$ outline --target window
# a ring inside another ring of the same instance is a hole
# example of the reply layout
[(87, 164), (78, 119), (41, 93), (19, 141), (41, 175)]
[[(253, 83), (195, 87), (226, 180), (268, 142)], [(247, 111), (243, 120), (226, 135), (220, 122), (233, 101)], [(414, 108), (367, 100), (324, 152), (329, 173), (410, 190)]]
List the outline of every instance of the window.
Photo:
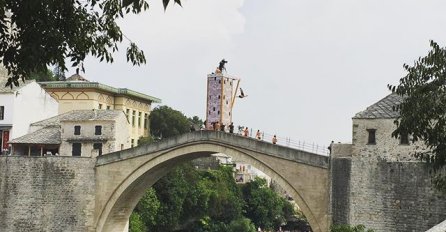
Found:
[(98, 125), (96, 126), (95, 127), (95, 135), (101, 135), (102, 133), (102, 126)]
[(73, 143), (72, 146), (72, 156), (81, 156), (81, 152), (82, 144), (80, 143)]
[(81, 126), (74, 126), (74, 135), (80, 135)]
[(129, 120), (130, 109), (126, 109), (126, 115), (128, 122)]
[(144, 129), (148, 129), (149, 119), (148, 115), (149, 114), (145, 113), (144, 118)]
[(98, 150), (98, 154), (101, 155), (102, 155), (102, 143), (94, 143), (93, 145), (93, 149), (94, 149)]
[(142, 118), (141, 115), (142, 117), (142, 112), (138, 112), (138, 126), (140, 129), (141, 126), (141, 122)]
[(134, 109), (132, 112), (132, 126), (135, 126), (135, 120), (136, 112)]
[(103, 105), (104, 104), (99, 104), (98, 109), (102, 109)]
[(0, 120), (4, 120), (4, 106), (0, 106)]
[(376, 144), (376, 129), (367, 129), (368, 133), (368, 143), (366, 144), (372, 145)]
[(111, 108), (111, 106), (107, 106), (107, 109), (110, 110)]
[(133, 149), (134, 145), (134, 139), (131, 139), (131, 146)]
[(400, 134), (400, 145), (409, 145), (409, 137), (407, 133), (404, 133)]

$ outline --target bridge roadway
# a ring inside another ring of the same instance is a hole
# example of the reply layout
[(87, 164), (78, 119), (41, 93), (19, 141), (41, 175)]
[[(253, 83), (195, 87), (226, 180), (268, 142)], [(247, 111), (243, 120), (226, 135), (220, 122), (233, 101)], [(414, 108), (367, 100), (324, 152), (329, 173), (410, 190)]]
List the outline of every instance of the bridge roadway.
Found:
[(307, 218), (314, 232), (327, 232), (331, 221), (329, 206), (329, 157), (269, 143), (224, 132), (206, 131), (196, 131), (150, 144), (143, 145), (133, 148), (104, 155), (97, 158), (96, 167), (96, 183), (95, 230), (99, 232), (124, 231), (127, 225), (129, 217), (133, 209), (146, 190), (178, 164), (201, 157), (207, 157), (216, 153), (223, 153), (230, 156), (235, 160), (248, 163), (265, 173), (285, 189), (295, 200)]

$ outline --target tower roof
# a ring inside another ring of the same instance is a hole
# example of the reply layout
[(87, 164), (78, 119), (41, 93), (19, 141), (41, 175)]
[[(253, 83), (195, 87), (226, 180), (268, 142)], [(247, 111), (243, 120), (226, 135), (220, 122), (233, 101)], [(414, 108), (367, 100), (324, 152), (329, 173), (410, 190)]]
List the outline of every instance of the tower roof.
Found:
[(394, 110), (393, 111), (393, 107), (401, 103), (402, 101), (402, 97), (396, 94), (392, 93), (382, 99), (374, 104), (368, 107), (363, 111), (357, 113), (353, 118), (354, 119), (378, 119), (380, 118), (382, 119), (389, 118), (387, 119), (396, 118), (399, 116), (399, 112)]

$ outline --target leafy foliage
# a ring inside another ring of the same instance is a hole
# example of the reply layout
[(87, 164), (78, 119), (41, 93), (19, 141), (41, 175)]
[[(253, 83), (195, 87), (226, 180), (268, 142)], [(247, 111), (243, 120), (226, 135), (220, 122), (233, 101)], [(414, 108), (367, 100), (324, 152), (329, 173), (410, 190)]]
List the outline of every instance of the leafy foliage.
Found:
[(202, 128), (204, 124), (203, 120), (201, 119), (197, 116), (193, 116), (191, 119), (189, 116), (188, 120), (190, 121), (191, 126), (193, 126), (195, 130), (198, 130)]
[[(144, 225), (147, 231), (176, 231), (211, 232), (237, 232), (241, 231), (254, 232), (256, 227), (264, 224), (253, 224), (254, 220), (249, 218), (248, 212), (244, 210), (247, 204), (246, 199), (255, 198), (258, 203), (256, 210), (261, 208), (265, 211), (274, 211), (273, 213), (264, 213), (268, 215), (285, 215), (286, 207), (280, 207), (284, 205), (277, 198), (284, 200), (274, 193), (263, 196), (257, 195), (270, 190), (263, 179), (254, 180), (253, 185), (237, 186), (233, 178), (233, 170), (229, 167), (221, 167), (217, 170), (201, 171), (194, 168), (190, 162), (176, 168), (156, 183), (146, 194), (138, 204), (134, 212), (144, 221)], [(272, 223), (277, 230), (277, 219), (282, 217), (270, 218), (265, 224)], [(257, 200), (268, 202), (263, 206), (259, 206), (263, 203)], [(131, 221), (130, 231), (138, 231), (133, 229)], [(279, 206), (271, 206), (275, 201)], [(291, 215), (295, 211), (288, 208)], [(282, 213), (276, 211), (282, 209)], [(144, 215), (152, 215), (150, 218)], [(138, 225), (135, 220), (134, 224)]]
[(373, 230), (371, 229), (367, 229), (366, 231), (366, 227), (363, 225), (352, 226), (350, 225), (333, 225), (330, 230), (330, 232), (373, 232)]
[(45, 70), (37, 72), (32, 72), (29, 77), (31, 79), (33, 79), (37, 81), (37, 82), (48, 81), (58, 81), (58, 78), (54, 75), (52, 71), (48, 69)]
[(129, 227), (131, 232), (146, 232), (147, 230), (144, 224), (144, 223), (141, 218), (140, 214), (136, 212), (133, 212), (130, 217), (129, 222)]
[(428, 149), (425, 151), (417, 151), (414, 155), (418, 158), (432, 165), (435, 175), (433, 181), (438, 188), (446, 193), (446, 176), (444, 170), (446, 163), (446, 48), (440, 46), (433, 41), (430, 42), (431, 50), (426, 57), (421, 57), (411, 66), (403, 64), (408, 74), (401, 79), (398, 86), (388, 85), (389, 89), (403, 98), (403, 102), (394, 109), (400, 112), (399, 118), (395, 121), (397, 128), (392, 135), (397, 138), (400, 134), (411, 134), (414, 141), (422, 141)]
[[(161, 106), (156, 108), (151, 112), (150, 119), (150, 129), (153, 137), (158, 138), (166, 138), (178, 135), (189, 132), (191, 123), (189, 119), (182, 113), (167, 106)], [(192, 123), (199, 123), (202, 121), (196, 116), (194, 116)]]
[(157, 197), (156, 192), (153, 188), (149, 188), (146, 192), (144, 196), (140, 200), (138, 203), (137, 207), (135, 208), (134, 213), (138, 214), (140, 218), (141, 221), (144, 222), (144, 227), (146, 231), (148, 226), (146, 225), (151, 225), (156, 224), (156, 215), (158, 214), (161, 204)]
[[(285, 203), (286, 201), (275, 193), (273, 190), (268, 187), (265, 179), (257, 178), (253, 181), (248, 183), (242, 187), (243, 195), (244, 199), (246, 203), (245, 209), (246, 213), (246, 217), (250, 218), (255, 225), (259, 226), (264, 229), (268, 230), (272, 230), (277, 228), (286, 221), (286, 217), (291, 215), (285, 215), (285, 212), (291, 210), (289, 206), (288, 208)], [(295, 213), (293, 212), (287, 212), (290, 213)]]
[[(82, 1), (78, 0), (71, 1), (63, 0), (0, 0), (0, 56), (1, 62), (12, 77), (8, 79), (8, 85), (19, 84), (18, 80), (27, 77), (34, 72), (42, 72), (46, 70), (48, 65), (56, 65), (66, 71), (65, 59), (70, 59), (71, 65), (84, 71), (83, 62), (87, 55), (91, 55), (102, 61), (113, 62), (112, 53), (118, 50), (118, 44), (122, 42), (124, 36), (116, 21), (131, 13), (137, 14), (148, 9), (149, 5), (145, 0), (86, 0)], [(127, 60), (134, 65), (144, 64), (146, 61), (144, 53), (131, 40), (127, 49)], [(168, 6), (170, 0), (163, 0), (164, 9)], [(181, 0), (173, 0), (177, 4), (181, 5)]]

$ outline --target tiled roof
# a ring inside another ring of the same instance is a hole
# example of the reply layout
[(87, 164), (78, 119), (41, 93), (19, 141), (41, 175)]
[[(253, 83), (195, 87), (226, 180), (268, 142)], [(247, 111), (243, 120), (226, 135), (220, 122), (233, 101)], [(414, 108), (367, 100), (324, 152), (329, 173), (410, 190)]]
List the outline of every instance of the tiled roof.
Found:
[(15, 86), (14, 84), (12, 89), (10, 86), (7, 86), (6, 88), (7, 79), (1, 79), (0, 77), (0, 93), (13, 93), (15, 91), (20, 89), (26, 85), (32, 82), (35, 82), (35, 80), (25, 80), (25, 82), (19, 80), (19, 86)]
[(123, 112), (118, 110), (100, 110), (97, 109), (93, 110), (75, 110), (64, 113), (44, 120), (32, 123), (31, 126), (43, 126), (41, 127), (50, 126), (59, 126), (61, 121), (76, 121), (95, 120), (99, 120), (104, 121), (113, 120), (119, 116)]
[(60, 124), (60, 118), (65, 115), (71, 113), (71, 111), (62, 114), (49, 118), (30, 124), (32, 126), (39, 126), (43, 127), (50, 126), (59, 126)]
[(376, 103), (370, 106), (365, 110), (358, 113), (352, 118), (357, 119), (367, 119), (388, 118), (396, 118), (400, 115), (399, 114), (398, 112), (393, 110), (393, 106), (395, 106), (402, 102), (402, 97), (396, 94), (392, 93), (387, 96)]
[(60, 144), (61, 142), (61, 136), (60, 127), (56, 126), (49, 126), (44, 128), (43, 128), (31, 133), (25, 135), (14, 139), (9, 142), (9, 143), (18, 144)]
[[(95, 89), (107, 92), (112, 94), (116, 96), (124, 96), (136, 98), (155, 103), (161, 103), (161, 99), (148, 95), (135, 91), (125, 88), (116, 88), (103, 84), (96, 82), (90, 82), (84, 78), (78, 75), (75, 75), (71, 77), (74, 81), (61, 81), (39, 82), (39, 83), (43, 88), (47, 90), (58, 89)], [(85, 81), (81, 81), (81, 77), (83, 80)]]
[(61, 115), (60, 120), (61, 121), (79, 121), (96, 120), (107, 121), (116, 119), (120, 114), (123, 114), (123, 112), (118, 110), (98, 110), (94, 109), (96, 110), (76, 110), (68, 112), (65, 114)]

